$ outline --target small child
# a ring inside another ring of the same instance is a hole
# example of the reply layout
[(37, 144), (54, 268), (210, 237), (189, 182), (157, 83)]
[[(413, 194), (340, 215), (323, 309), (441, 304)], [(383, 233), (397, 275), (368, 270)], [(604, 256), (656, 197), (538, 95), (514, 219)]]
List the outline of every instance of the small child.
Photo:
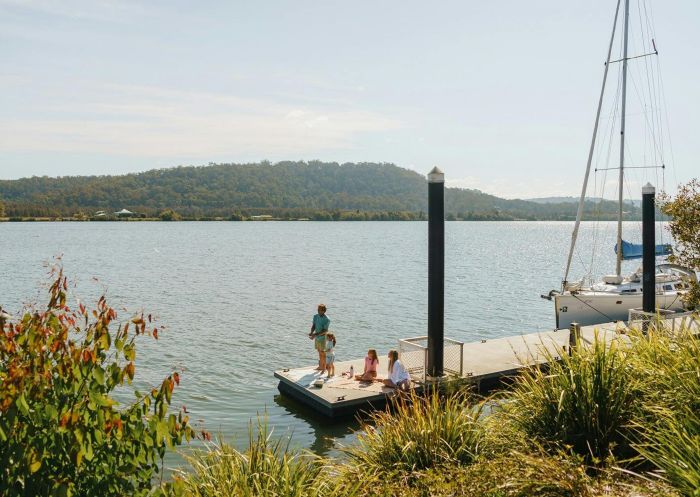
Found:
[(369, 349), (365, 358), (364, 363), (364, 371), (362, 375), (355, 375), (355, 380), (369, 382), (374, 381), (377, 376), (377, 367), (379, 362), (377, 353), (375, 349)]
[(328, 378), (333, 377), (335, 373), (335, 369), (334, 362), (335, 357), (334, 348), (336, 344), (336, 339), (333, 333), (327, 333), (326, 336), (326, 350), (325, 348), (326, 369), (328, 373)]

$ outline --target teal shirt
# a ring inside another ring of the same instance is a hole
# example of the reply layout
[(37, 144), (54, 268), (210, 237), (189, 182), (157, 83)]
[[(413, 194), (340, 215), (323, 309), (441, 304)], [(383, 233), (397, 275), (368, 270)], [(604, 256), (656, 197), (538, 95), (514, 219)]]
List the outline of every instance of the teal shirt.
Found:
[(321, 316), (320, 314), (313, 315), (314, 335), (317, 335), (325, 331), (326, 333), (329, 329), (330, 319), (325, 315)]

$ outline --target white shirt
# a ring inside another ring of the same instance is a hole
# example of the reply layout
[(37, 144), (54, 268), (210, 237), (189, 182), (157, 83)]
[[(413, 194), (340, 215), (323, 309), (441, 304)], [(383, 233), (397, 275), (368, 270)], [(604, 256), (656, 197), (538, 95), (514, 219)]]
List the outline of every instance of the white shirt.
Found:
[(394, 384), (398, 384), (402, 381), (406, 380), (410, 381), (410, 376), (409, 374), (403, 365), (400, 360), (396, 360), (393, 365), (390, 373), (389, 378)]

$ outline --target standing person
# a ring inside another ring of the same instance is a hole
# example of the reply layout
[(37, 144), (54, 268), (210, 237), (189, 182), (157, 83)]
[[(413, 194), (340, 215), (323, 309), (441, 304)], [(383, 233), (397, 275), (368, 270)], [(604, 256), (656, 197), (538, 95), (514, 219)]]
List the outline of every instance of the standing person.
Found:
[(395, 350), (390, 350), (388, 354), (389, 362), (388, 369), (389, 377), (383, 380), (384, 385), (391, 388), (396, 388), (402, 390), (409, 390), (411, 385), (410, 375), (399, 359), (399, 353)]
[(323, 304), (319, 304), (317, 309), (318, 313), (313, 316), (311, 330), (309, 334), (309, 338), (314, 340), (314, 344), (319, 356), (319, 364), (316, 370), (320, 371), (324, 371), (326, 368), (325, 352), (326, 348), (326, 335), (329, 329), (330, 320), (326, 315), (326, 306)]
[(329, 332), (326, 336), (326, 342), (325, 357), (326, 361), (327, 377), (330, 378), (334, 376), (335, 370), (334, 362), (335, 358), (335, 354), (334, 349), (337, 343), (334, 334)]

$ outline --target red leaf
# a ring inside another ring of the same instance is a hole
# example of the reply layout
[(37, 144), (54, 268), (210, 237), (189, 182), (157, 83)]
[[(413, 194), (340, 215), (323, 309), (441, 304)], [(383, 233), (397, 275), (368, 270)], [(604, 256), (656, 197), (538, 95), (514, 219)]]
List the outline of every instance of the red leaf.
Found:
[(59, 423), (60, 427), (65, 427), (69, 423), (70, 417), (70, 413), (65, 413), (61, 418)]
[(180, 382), (179, 373), (175, 372), (173, 374), (173, 378), (176, 384), (179, 386)]

